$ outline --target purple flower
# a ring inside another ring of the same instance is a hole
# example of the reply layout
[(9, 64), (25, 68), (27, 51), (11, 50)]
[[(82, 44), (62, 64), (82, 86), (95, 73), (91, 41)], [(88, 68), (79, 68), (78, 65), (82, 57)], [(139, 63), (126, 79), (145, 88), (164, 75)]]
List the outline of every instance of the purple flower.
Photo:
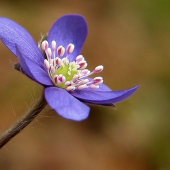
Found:
[(27, 76), (45, 87), (45, 97), (50, 106), (60, 115), (68, 119), (77, 120), (77, 121), (85, 119), (89, 114), (89, 107), (82, 102), (100, 105), (112, 105), (116, 103), (121, 102), (134, 94), (139, 87), (139, 85), (130, 89), (118, 91), (112, 91), (110, 88), (103, 84), (103, 77), (88, 78), (92, 74), (102, 72), (103, 68), (103, 65), (98, 66), (92, 71), (86, 69), (87, 63), (83, 56), (80, 53), (86, 38), (88, 31), (87, 25), (84, 17), (77, 15), (67, 15), (58, 19), (54, 24), (50, 30), (47, 39), (42, 42), (38, 46), (30, 34), (22, 27), (10, 19), (4, 18), (0, 18), (0, 39), (19, 59), (22, 71)]

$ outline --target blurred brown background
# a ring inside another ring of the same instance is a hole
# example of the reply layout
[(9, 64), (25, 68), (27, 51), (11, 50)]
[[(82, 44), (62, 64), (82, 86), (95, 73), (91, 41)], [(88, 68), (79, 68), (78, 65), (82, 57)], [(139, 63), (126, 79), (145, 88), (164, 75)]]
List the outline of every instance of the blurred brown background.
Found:
[[(0, 2), (0, 16), (11, 18), (26, 28), (38, 42), (42, 33), (46, 33), (57, 18), (65, 14), (82, 14), (87, 20), (89, 27), (89, 34), (82, 52), (89, 64), (89, 68), (92, 69), (99, 64), (103, 64), (105, 68), (102, 75), (106, 84), (114, 90), (119, 90), (129, 88), (138, 84), (142, 84), (139, 90), (133, 97), (126, 101), (117, 105), (117, 111), (110, 108), (92, 106), (91, 113), (87, 120), (80, 122), (69, 121), (64, 119), (48, 108), (35, 119), (32, 123), (10, 142), (0, 151), (0, 170), (170, 170), (170, 164), (170, 65), (170, 1), (166, 0), (131, 0), (127, 1), (119, 0), (74, 0), (70, 1), (62, 0), (50, 0), (46, 1), (36, 0), (32, 1), (10, 0), (5, 0)], [(0, 82), (0, 106), (1, 110), (0, 117), (0, 134), (9, 127), (28, 109), (30, 104), (38, 95), (41, 87), (12, 68), (13, 63), (17, 62), (17, 58), (0, 42)]]

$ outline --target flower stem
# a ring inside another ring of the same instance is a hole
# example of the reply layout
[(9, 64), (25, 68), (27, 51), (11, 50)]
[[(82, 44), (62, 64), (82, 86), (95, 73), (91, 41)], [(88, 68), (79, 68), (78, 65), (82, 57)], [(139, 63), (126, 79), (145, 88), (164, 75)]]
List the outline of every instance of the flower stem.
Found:
[(22, 117), (10, 128), (3, 133), (0, 137), (0, 148), (1, 148), (6, 144), (14, 137), (25, 128), (28, 124), (32, 122), (37, 115), (43, 110), (47, 103), (44, 96), (44, 91), (43, 89), (43, 93), (40, 98), (36, 101), (34, 101), (35, 103), (26, 113), (23, 117)]

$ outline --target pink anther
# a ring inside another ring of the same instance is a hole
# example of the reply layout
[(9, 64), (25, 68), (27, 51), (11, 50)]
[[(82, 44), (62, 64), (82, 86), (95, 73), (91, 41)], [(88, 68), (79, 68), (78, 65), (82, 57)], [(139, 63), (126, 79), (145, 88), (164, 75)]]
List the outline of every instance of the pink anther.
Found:
[(57, 52), (58, 56), (62, 57), (63, 56), (65, 52), (65, 48), (63, 46), (59, 46), (57, 49)]
[(56, 41), (53, 40), (51, 44), (52, 46), (53, 51), (57, 50), (56, 49)]
[(97, 85), (92, 84), (88, 86), (90, 87), (88, 88), (94, 89), (98, 89), (100, 87)]
[(103, 66), (101, 65), (97, 66), (93, 71), (93, 73), (99, 73), (103, 70)]
[(76, 88), (79, 90), (81, 90), (87, 87), (87, 85), (85, 84), (83, 85), (81, 85)]
[(90, 81), (88, 79), (84, 79), (80, 81), (79, 84), (79, 85), (83, 85), (88, 83)]
[(55, 75), (54, 78), (53, 78), (55, 83), (58, 84), (58, 75)]
[(73, 86), (69, 86), (65, 89), (68, 91), (74, 91), (75, 89), (75, 87)]
[(79, 65), (79, 62), (84, 61), (84, 57), (81, 55), (80, 55), (76, 57), (76, 61)]
[(50, 48), (48, 48), (46, 52), (46, 54), (49, 60), (51, 59), (52, 53)]
[(103, 78), (101, 77), (96, 77), (93, 79), (93, 83), (96, 85), (99, 85), (103, 83)]
[(87, 62), (86, 61), (82, 61), (80, 62), (79, 63), (79, 67), (80, 65), (79, 69), (81, 69), (81, 70), (86, 68), (87, 66)]
[(82, 76), (88, 75), (87, 76), (90, 74), (90, 71), (87, 69), (85, 69), (81, 71)]
[(42, 50), (45, 51), (48, 49), (48, 42), (45, 40), (44, 40), (41, 45)]
[(56, 64), (58, 67), (62, 65), (62, 60), (61, 59), (57, 57), (55, 60)]
[(67, 47), (67, 53), (70, 54), (74, 51), (74, 44), (69, 44)]
[(74, 74), (73, 81), (76, 81), (80, 76), (76, 74), (75, 76)]
[(55, 67), (51, 65), (50, 68), (51, 73), (54, 73), (55, 71)]
[(71, 82), (70, 81), (66, 81), (65, 84), (65, 86), (71, 86)]
[(48, 63), (47, 59), (45, 59), (44, 62), (45, 67), (49, 70), (50, 66), (49, 61)]

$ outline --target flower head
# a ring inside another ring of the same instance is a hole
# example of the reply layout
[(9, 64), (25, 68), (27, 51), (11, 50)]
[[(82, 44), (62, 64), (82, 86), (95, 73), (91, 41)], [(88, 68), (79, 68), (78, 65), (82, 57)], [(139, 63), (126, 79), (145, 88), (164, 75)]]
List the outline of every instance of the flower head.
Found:
[(90, 103), (98, 105), (112, 105), (128, 98), (134, 94), (139, 87), (137, 86), (126, 90), (116, 91), (112, 91), (110, 88), (103, 84), (103, 78), (98, 76), (92, 79), (89, 76), (95, 73), (100, 73), (103, 69), (102, 65), (97, 66), (93, 71), (87, 70), (87, 63), (84, 57), (80, 53), (86, 38), (88, 31), (85, 19), (79, 15), (65, 15), (56, 21), (50, 30), (46, 40), (43, 40), (38, 46), (37, 44), (29, 33), (22, 27), (12, 20), (0, 17), (0, 39), (19, 59), (22, 71), (26, 75), (32, 79), (45, 87), (45, 97), (52, 109), (65, 118), (79, 121), (85, 119), (89, 114), (89, 107), (82, 102)]

